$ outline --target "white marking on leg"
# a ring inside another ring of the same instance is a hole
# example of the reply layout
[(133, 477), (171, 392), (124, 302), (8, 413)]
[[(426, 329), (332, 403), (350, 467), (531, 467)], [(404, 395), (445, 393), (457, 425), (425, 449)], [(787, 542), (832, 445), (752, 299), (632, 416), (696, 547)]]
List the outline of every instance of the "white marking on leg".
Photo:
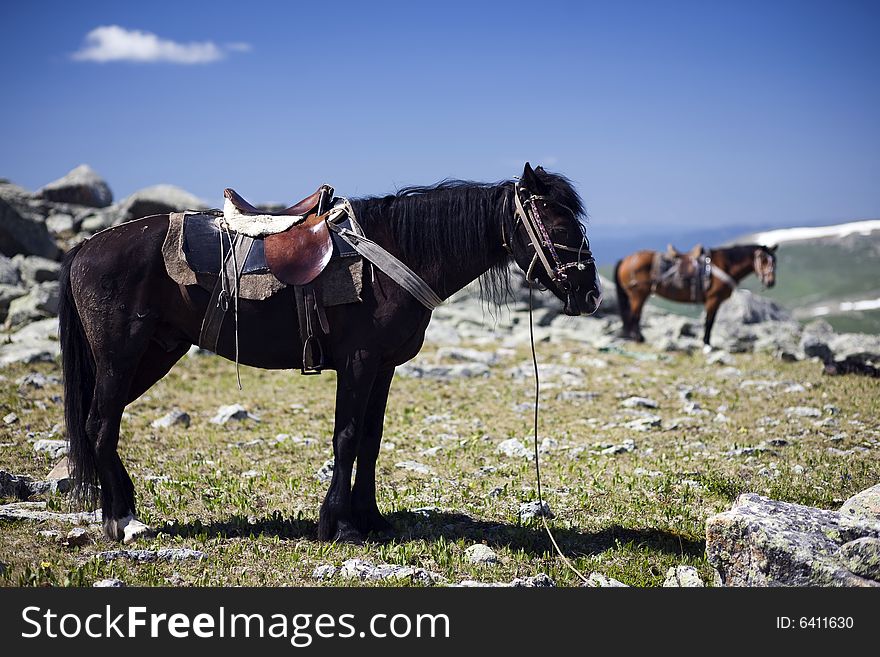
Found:
[(133, 542), (138, 538), (148, 536), (152, 531), (148, 526), (138, 520), (131, 514), (116, 520), (117, 537), (121, 529), (124, 544), (129, 544)]

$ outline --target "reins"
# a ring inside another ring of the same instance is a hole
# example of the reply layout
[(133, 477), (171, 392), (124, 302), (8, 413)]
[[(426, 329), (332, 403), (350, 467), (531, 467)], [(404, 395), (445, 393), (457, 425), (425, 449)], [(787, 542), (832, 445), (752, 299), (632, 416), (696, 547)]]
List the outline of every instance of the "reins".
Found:
[(544, 507), (539, 459), (538, 435), (540, 390), (539, 371), (536, 353), (533, 325), (533, 283), (529, 280), (529, 330), (531, 351), (535, 378), (534, 427), (533, 441), (534, 445), (534, 457), (540, 518), (544, 528), (555, 550), (566, 566), (570, 570), (584, 583), (589, 583), (589, 579), (575, 567), (565, 555), (556, 540), (547, 522)]

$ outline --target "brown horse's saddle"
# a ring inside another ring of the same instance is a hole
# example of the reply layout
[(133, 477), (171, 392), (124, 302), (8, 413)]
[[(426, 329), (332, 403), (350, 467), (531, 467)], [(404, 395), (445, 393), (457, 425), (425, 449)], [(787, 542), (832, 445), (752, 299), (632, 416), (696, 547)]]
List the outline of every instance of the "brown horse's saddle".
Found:
[(678, 251), (674, 246), (669, 244), (666, 252), (655, 252), (651, 274), (652, 285), (654, 289), (661, 287), (671, 292), (687, 292), (692, 301), (702, 301), (711, 283), (711, 260), (709, 255), (702, 245), (698, 244), (688, 252)]

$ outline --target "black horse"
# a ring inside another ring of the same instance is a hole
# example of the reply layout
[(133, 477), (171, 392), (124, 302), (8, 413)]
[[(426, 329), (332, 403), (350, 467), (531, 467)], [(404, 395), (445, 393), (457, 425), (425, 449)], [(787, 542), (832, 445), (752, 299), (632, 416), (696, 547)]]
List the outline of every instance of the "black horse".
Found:
[[(64, 374), (65, 412), (75, 493), (82, 504), (96, 506), (99, 491), (106, 536), (128, 542), (149, 530), (137, 520), (133, 484), (117, 452), (122, 410), (160, 380), (197, 340), (210, 295), (203, 288), (178, 286), (167, 274), (161, 250), (169, 225), (167, 215), (158, 215), (119, 225), (96, 235), (68, 252), (61, 273), (60, 333)], [(505, 290), (510, 258), (564, 301), (564, 312), (575, 315), (594, 312), (600, 299), (598, 278), (581, 220), (584, 212), (580, 197), (566, 178), (526, 165), (520, 183), (483, 184), (450, 180), (433, 186), (405, 188), (395, 195), (354, 200), (353, 209), (366, 235), (407, 264), (444, 299), (479, 277), (491, 293)], [(414, 357), (420, 349), (432, 313), (377, 268), (374, 277), (364, 275), (363, 302), (326, 308), (331, 330), (326, 347), (338, 376), (333, 446), (335, 465), (329, 489), (320, 511), (318, 535), (321, 540), (362, 541), (369, 532), (390, 533), (391, 527), (376, 506), (375, 467), (382, 437), (386, 402), (395, 367)], [(251, 366), (270, 369), (301, 368), (302, 349), (291, 287), (261, 302), (239, 301), (240, 361)], [(216, 353), (232, 360), (235, 354), (234, 332), (222, 331)], [(534, 267), (539, 255), (542, 263), (553, 261), (552, 266)], [(358, 466), (353, 487), (350, 480), (356, 459)], [(544, 237), (535, 241), (535, 225)]]

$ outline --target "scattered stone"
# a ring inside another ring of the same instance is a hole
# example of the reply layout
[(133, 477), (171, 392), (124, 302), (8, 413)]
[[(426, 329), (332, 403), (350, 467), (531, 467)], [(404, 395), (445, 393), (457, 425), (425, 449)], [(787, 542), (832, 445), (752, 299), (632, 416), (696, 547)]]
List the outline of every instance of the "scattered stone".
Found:
[(92, 537), (86, 529), (82, 527), (75, 527), (66, 534), (65, 541), (68, 546), (72, 546), (79, 547), (87, 545), (93, 542)]
[(822, 413), (818, 408), (797, 406), (795, 407), (787, 407), (785, 410), (786, 415), (790, 417), (799, 417), (816, 418), (821, 417)]
[(221, 406), (215, 416), (211, 419), (211, 423), (222, 425), (227, 424), (230, 420), (243, 421), (250, 421), (259, 422), (260, 418), (250, 413), (240, 404), (231, 404), (233, 405)]
[(3, 422), (8, 426), (14, 424), (19, 420), (18, 416), (12, 412), (3, 417)]
[(100, 509), (94, 512), (64, 513), (46, 511), (46, 502), (18, 502), (0, 505), (0, 520), (31, 520), (39, 522), (51, 521), (72, 524), (81, 524), (100, 523), (102, 517)]
[(465, 550), (465, 554), (469, 562), (473, 564), (482, 564), (480, 565), (495, 564), (498, 562), (498, 556), (490, 547), (482, 543), (478, 543), (471, 546)]
[(706, 355), (706, 364), (711, 364), (732, 365), (734, 361), (732, 356), (727, 351), (721, 350), (715, 350)]
[(648, 408), (655, 409), (659, 407), (659, 405), (655, 400), (643, 397), (633, 396), (627, 398), (620, 402), (620, 405), (627, 408)]
[(649, 431), (662, 425), (662, 418), (659, 416), (650, 414), (625, 423), (624, 426), (630, 430), (634, 431), (643, 432)]
[[(185, 428), (190, 427), (191, 418), (189, 414), (179, 409), (175, 408), (165, 415), (155, 420), (151, 423), (151, 427), (156, 429), (165, 428), (169, 428), (173, 426), (180, 425)], [(211, 421), (215, 421), (221, 415), (219, 410), (218, 415)], [(232, 418), (228, 418), (218, 423), (224, 423)], [(235, 418), (239, 420), (244, 418)]]
[(532, 501), (520, 504), (519, 509), (519, 518), (521, 522), (529, 521), (542, 516), (549, 518), (554, 518), (555, 516), (547, 502)]
[(57, 385), (61, 383), (61, 379), (56, 376), (46, 376), (41, 373), (36, 372), (32, 372), (18, 379), (16, 382), (20, 388), (25, 388), (42, 389), (49, 385)]
[(420, 474), (433, 474), (434, 470), (430, 467), (421, 463), (414, 461), (408, 460), (396, 463), (395, 467), (399, 468)]
[(510, 458), (525, 458), (530, 460), (534, 458), (533, 452), (526, 448), (521, 441), (515, 438), (511, 438), (502, 442), (497, 446), (496, 451)]
[(630, 586), (620, 581), (597, 572), (593, 572), (588, 577), (588, 582), (583, 585), (585, 586), (600, 587), (628, 587)]
[(337, 571), (336, 567), (330, 564), (323, 564), (315, 567), (312, 573), (312, 578), (318, 580), (328, 580), (333, 578)]
[(375, 565), (367, 561), (356, 558), (352, 558), (344, 562), (339, 571), (339, 576), (345, 579), (357, 579), (363, 581), (400, 581), (407, 580), (411, 582), (429, 586), (447, 581), (442, 575), (421, 568), (388, 564), (381, 564)]
[(316, 473), (317, 478), (321, 483), (326, 483), (332, 480), (334, 465), (334, 459), (331, 458), (323, 463)]
[(144, 563), (161, 561), (166, 562), (174, 562), (190, 560), (201, 560), (207, 557), (203, 551), (186, 548), (163, 548), (158, 550), (136, 549), (125, 549), (100, 552), (96, 554), (94, 558), (109, 562), (124, 559)]
[(630, 439), (625, 439), (622, 443), (609, 446), (599, 451), (599, 453), (603, 455), (613, 455), (635, 451), (636, 447), (634, 440)]
[(497, 354), (492, 352), (486, 352), (473, 349), (454, 347), (441, 347), (437, 352), (437, 358), (472, 363), (481, 363), (490, 366), (498, 362), (499, 359)]
[(127, 586), (122, 580), (115, 578), (106, 578), (108, 579), (97, 580), (92, 586), (96, 588), (119, 588)]
[(42, 530), (37, 532), (38, 536), (44, 539), (54, 543), (58, 543), (62, 541), (61, 533), (56, 530)]
[(478, 362), (450, 365), (434, 365), (417, 362), (410, 362), (396, 368), (396, 374), (409, 378), (418, 378), (442, 380), (452, 380), (462, 378), (485, 377), (490, 376), (490, 369), (488, 365)]
[(556, 398), (559, 401), (592, 401), (600, 397), (599, 393), (594, 392), (571, 390), (567, 390), (559, 393)]
[(699, 575), (697, 569), (691, 566), (676, 566), (668, 569), (663, 587), (704, 587), (705, 585)]
[(34, 451), (38, 453), (47, 453), (51, 458), (56, 459), (66, 455), (68, 451), (67, 440), (51, 439), (40, 439), (34, 442), (33, 447)]
[(732, 510), (710, 517), (707, 522), (707, 559), (717, 569), (722, 584), (728, 586), (880, 586), (880, 582), (874, 581), (851, 571), (841, 556), (841, 546), (861, 538), (880, 538), (880, 522), (862, 521), (840, 513), (772, 500), (753, 494), (743, 494), (735, 501)]
[(517, 588), (531, 588), (556, 587), (554, 580), (544, 573), (540, 573), (530, 577), (516, 578), (509, 583), (509, 586)]

